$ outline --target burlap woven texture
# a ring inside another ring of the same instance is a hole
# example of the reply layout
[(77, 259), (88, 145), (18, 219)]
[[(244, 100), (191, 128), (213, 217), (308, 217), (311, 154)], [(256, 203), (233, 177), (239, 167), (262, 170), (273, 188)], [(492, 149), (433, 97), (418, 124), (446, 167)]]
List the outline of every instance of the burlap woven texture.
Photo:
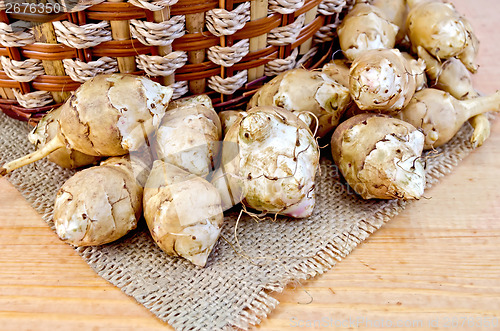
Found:
[[(240, 221), (237, 228), (237, 243), (234, 232), (238, 212), (228, 214), (221, 238), (206, 267), (201, 269), (184, 260), (169, 257), (156, 247), (143, 222), (137, 231), (117, 242), (99, 247), (75, 249), (97, 273), (145, 306), (161, 319), (179, 330), (204, 330), (208, 331), (237, 328), (246, 329), (259, 323), (279, 302), (271, 296), (273, 291), (282, 291), (286, 284), (313, 277), (330, 269), (356, 246), (403, 208), (406, 203), (395, 201), (364, 201), (354, 194), (339, 178), (336, 168), (331, 161), (323, 159), (321, 166), (321, 173), (317, 188), (317, 203), (313, 216), (303, 220), (288, 220), (281, 218), (257, 222), (247, 217)], [(52, 228), (52, 205), (57, 190), (72, 173), (43, 160), (12, 172), (8, 178), (41, 215)], [(439, 155), (427, 159), (428, 186), (433, 184), (469, 153), (471, 149), (468, 139), (472, 130), (466, 124), (455, 139), (439, 150)], [(11, 119), (0, 112), (0, 163), (16, 158), (33, 149), (26, 138), (30, 129), (28, 125)]]

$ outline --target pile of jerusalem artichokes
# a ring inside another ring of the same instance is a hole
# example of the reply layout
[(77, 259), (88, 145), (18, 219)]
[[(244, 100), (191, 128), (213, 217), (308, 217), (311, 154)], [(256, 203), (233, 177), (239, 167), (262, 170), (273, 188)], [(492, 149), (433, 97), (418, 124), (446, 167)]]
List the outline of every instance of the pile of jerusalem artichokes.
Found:
[(38, 150), (28, 155), (2, 165), (0, 171), (1, 176), (48, 155), (49, 160), (67, 168), (84, 168), (66, 181), (57, 194), (54, 206), (54, 224), (59, 238), (74, 246), (102, 245), (119, 239), (137, 227), (137, 223), (144, 217), (154, 241), (169, 255), (182, 257), (199, 266), (204, 266), (219, 237), (225, 211), (239, 204), (252, 215), (281, 215), (297, 218), (307, 218), (315, 211), (315, 177), (319, 169), (320, 151), (318, 140), (330, 142), (331, 156), (346, 181), (362, 199), (418, 199), (423, 196), (426, 183), (423, 153), (447, 143), (468, 120), (473, 127), (472, 144), (479, 147), (489, 135), (489, 122), (483, 113), (500, 110), (500, 93), (482, 97), (473, 87), (471, 76), (477, 69), (475, 61), (479, 43), (469, 22), (455, 10), (452, 4), (436, 0), (374, 0), (357, 2), (337, 30), (343, 57), (331, 61), (318, 70), (292, 69), (275, 77), (256, 91), (245, 110), (215, 111), (208, 96), (200, 95), (172, 101), (173, 90), (143, 77), (121, 74), (99, 75), (83, 84), (61, 107), (47, 114), (28, 137)]

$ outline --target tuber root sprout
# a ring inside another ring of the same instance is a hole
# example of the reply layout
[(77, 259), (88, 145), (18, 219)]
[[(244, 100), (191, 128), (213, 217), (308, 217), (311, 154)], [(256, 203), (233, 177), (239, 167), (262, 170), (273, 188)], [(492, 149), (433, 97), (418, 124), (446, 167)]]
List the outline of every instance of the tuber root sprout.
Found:
[(416, 93), (406, 108), (398, 114), (398, 118), (410, 123), (416, 127), (422, 129), (425, 135), (425, 144), (424, 149), (429, 149), (436, 148), (450, 141), (466, 121), (472, 117), (487, 112), (500, 110), (500, 92), (487, 96), (483, 96), (465, 100), (458, 100), (445, 91), (431, 88), (427, 88)]
[[(56, 137), (59, 132), (59, 123), (58, 119), (62, 108), (57, 108), (52, 110), (43, 117), (28, 136), (29, 141), (38, 149), (43, 147), (47, 142)], [(74, 150), (66, 146), (56, 150), (50, 154), (48, 156), (49, 161), (53, 162), (64, 168), (68, 168), (72, 169), (97, 163), (101, 157), (88, 155)]]

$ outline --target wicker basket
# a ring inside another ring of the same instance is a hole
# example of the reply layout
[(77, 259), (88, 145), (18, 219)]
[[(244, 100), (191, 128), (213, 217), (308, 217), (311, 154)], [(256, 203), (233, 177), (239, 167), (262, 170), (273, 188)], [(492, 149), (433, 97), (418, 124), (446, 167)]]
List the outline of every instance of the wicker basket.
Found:
[(61, 103), (83, 82), (100, 73), (122, 72), (147, 75), (160, 83), (174, 86), (174, 99), (191, 94), (208, 93), (218, 109), (241, 106), (267, 78), (298, 66), (313, 68), (324, 62), (331, 54), (335, 31), (343, 13), (354, 0), (156, 0), (79, 0), (70, 7), (63, 6), (62, 11), (48, 22), (33, 24), (25, 23), (40, 21), (38, 14), (24, 14), (22, 6), (15, 12), (0, 0), (4, 7), (0, 14), (0, 108), (9, 115), (24, 120), (35, 120), (48, 110)]

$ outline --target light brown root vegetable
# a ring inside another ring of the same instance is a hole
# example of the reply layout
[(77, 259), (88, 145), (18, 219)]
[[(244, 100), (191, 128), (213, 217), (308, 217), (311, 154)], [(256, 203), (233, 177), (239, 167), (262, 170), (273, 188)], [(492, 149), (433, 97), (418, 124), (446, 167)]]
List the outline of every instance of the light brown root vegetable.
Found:
[(411, 73), (415, 79), (416, 85), (416, 91), (418, 91), (428, 87), (427, 78), (425, 71), (426, 68), (425, 61), (419, 58), (415, 58), (410, 54), (406, 52), (401, 52), (402, 56), (407, 60), (410, 65)]
[(142, 199), (143, 189), (136, 180), (131, 162), (125, 157), (115, 157), (102, 162), (100, 166), (95, 166), (78, 172), (64, 183), (58, 192), (55, 202), (54, 211), (54, 222), (57, 234), (64, 241), (75, 246), (89, 246), (106, 244), (121, 238), (136, 227), (142, 211)]
[(174, 256), (180, 256), (199, 266), (205, 266), (209, 255), (218, 239), (223, 221), (223, 214), (220, 195), (213, 185), (204, 179), (160, 160), (155, 160), (144, 190), (144, 216), (147, 222), (151, 235), (159, 247), (168, 254)]
[(394, 48), (399, 28), (388, 20), (383, 12), (378, 8), (369, 4), (361, 3), (357, 3), (354, 7), (345, 17), (337, 30), (340, 46), (344, 54), (350, 61), (354, 61), (358, 56), (368, 50), (379, 49), (389, 49)]
[[(58, 118), (62, 108), (56, 108), (45, 115), (28, 136), (29, 141), (38, 149), (44, 146), (46, 142), (56, 137), (59, 132), (59, 125)], [(55, 151), (48, 155), (48, 160), (55, 163), (64, 168), (69, 168), (71, 169), (93, 164), (97, 163), (100, 159), (100, 157), (88, 155), (74, 150), (66, 146)]]
[(248, 114), (244, 111), (241, 111), (230, 110), (226, 111), (222, 111), (218, 113), (221, 123), (223, 136), (225, 136), (232, 125), (233, 125), (237, 122), (242, 118), (246, 116)]
[(281, 108), (268, 106), (251, 108), (246, 117), (242, 118), (230, 128), (224, 140), (221, 169), (215, 173), (212, 181), (221, 193), (223, 208), (227, 209), (240, 202), (249, 207), (259, 211), (301, 218), (310, 216), (313, 210), (315, 202), (314, 188), (316, 172), (319, 166), (319, 147), (307, 125), (291, 112)]
[(319, 126), (311, 117), (306, 121), (314, 127), (318, 137), (322, 137), (332, 130), (338, 123), (340, 118), (348, 105), (350, 101), (349, 89), (336, 81), (331, 77), (320, 72), (313, 71), (297, 68), (288, 71), (279, 75), (280, 78), (275, 81), (271, 81), (272, 85), (268, 88), (265, 84), (261, 89), (263, 90), (253, 96), (247, 108), (248, 110), (255, 106), (278, 106), (297, 113), (312, 113), (319, 121)]
[(479, 44), (469, 22), (456, 11), (452, 4), (438, 1), (426, 1), (417, 4), (411, 8), (408, 16), (407, 23), (408, 35), (412, 44), (413, 50), (416, 54), (418, 45), (422, 47), (435, 57), (439, 59), (447, 59), (453, 57), (458, 57), (472, 73), (478, 69), (475, 60)]
[(273, 78), (272, 80), (260, 87), (250, 100), (247, 105), (247, 110), (251, 109), (251, 108), (264, 105), (274, 105), (274, 97), (278, 91), (282, 80), (283, 80), (284, 74), (280, 74)]
[(407, 60), (398, 49), (382, 49), (367, 51), (358, 57), (353, 63), (350, 69), (350, 91), (352, 98), (361, 110), (370, 111), (375, 111), (388, 114), (395, 114), (406, 106), (415, 92), (417, 87), (417, 77), (424, 75), (425, 63), (414, 60)]
[(457, 100), (448, 93), (437, 89), (428, 88), (415, 93), (412, 99), (406, 108), (398, 114), (398, 118), (410, 123), (415, 126), (422, 129), (425, 135), (425, 144), (424, 149), (429, 149), (436, 148), (446, 143), (453, 138), (458, 131), (467, 120), (472, 117), (487, 112), (500, 110), (500, 92), (487, 96), (464, 100)]
[(321, 72), (327, 77), (344, 86), (348, 88), (349, 86), (349, 66), (346, 60), (340, 59), (336, 59), (328, 63), (323, 66)]
[(147, 136), (156, 130), (164, 114), (173, 93), (172, 88), (163, 86), (144, 77), (121, 74), (95, 76), (83, 84), (76, 91), (61, 107), (61, 112), (59, 116), (59, 124), (60, 132), (37, 151), (19, 159), (10, 162), (0, 167), (0, 175), (4, 175), (9, 172), (20, 167), (38, 160), (56, 150), (67, 146), (82, 153), (95, 156), (113, 156), (126, 155), (128, 151), (136, 149), (145, 142)]
[(423, 194), (426, 182), (425, 177), (424, 165), (420, 158), (424, 143), (424, 135), (413, 126), (405, 122), (385, 115), (367, 114), (359, 114), (340, 124), (335, 131), (331, 139), (332, 157), (349, 185), (364, 199), (400, 199), (407, 200), (420, 198)]
[[(428, 53), (426, 50), (419, 46), (418, 51), (418, 56), (426, 62), (426, 72), (429, 77), (434, 83), (434, 87), (450, 93), (453, 97), (460, 100), (478, 97), (479, 93), (474, 89), (472, 81), (472, 74), (461, 61), (455, 58), (450, 58), (443, 63), (440, 62)], [(473, 116), (469, 121), (474, 130), (470, 140), (474, 147), (480, 147), (490, 135), (490, 123), (485, 114)]]
[(404, 38), (406, 34), (406, 20), (408, 12), (408, 7), (405, 0), (373, 0), (371, 3), (373, 6), (379, 9), (383, 12), (386, 19), (395, 25), (399, 28), (398, 32), (396, 36), (396, 44), (399, 44)]
[(216, 166), (216, 162), (220, 147), (220, 143), (222, 136), (220, 119), (211, 104), (209, 96), (198, 96), (191, 99), (179, 103), (177, 108), (169, 109), (164, 116), (162, 121), (157, 131), (155, 143), (155, 148), (158, 158), (168, 163), (170, 163), (196, 175), (204, 177), (208, 175)]

